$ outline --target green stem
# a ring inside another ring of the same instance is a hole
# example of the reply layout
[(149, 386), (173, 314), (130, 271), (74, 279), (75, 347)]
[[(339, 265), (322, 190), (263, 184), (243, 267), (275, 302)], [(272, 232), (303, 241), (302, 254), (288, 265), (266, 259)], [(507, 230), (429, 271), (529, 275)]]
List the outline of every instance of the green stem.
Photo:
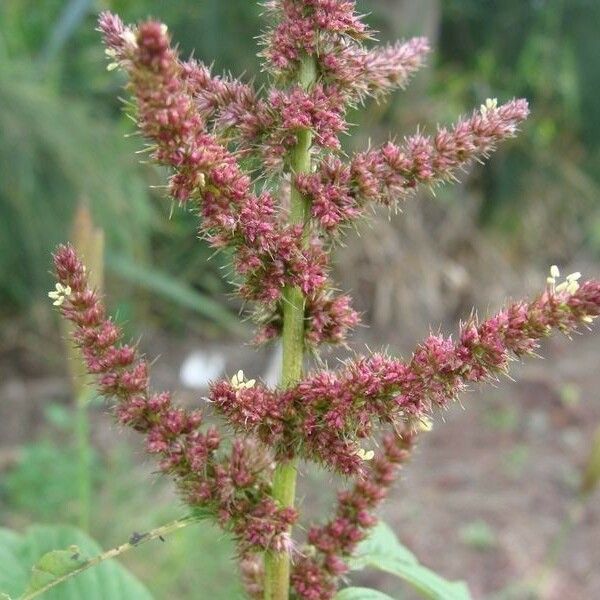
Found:
[[(283, 327), (282, 336), (283, 358), (281, 381), (282, 388), (290, 387), (300, 380), (302, 375), (304, 351), (304, 308), (305, 300), (300, 288), (287, 286), (283, 292)], [(287, 600), (289, 596), (290, 564), (289, 552), (276, 552), (268, 551), (265, 556), (265, 600)], [(297, 472), (297, 460), (293, 459), (278, 464), (275, 470), (272, 492), (273, 498), (282, 506), (294, 506)], [(310, 151), (312, 143), (312, 131), (303, 130), (297, 133), (297, 143), (290, 153), (289, 160), (291, 173), (306, 173), (311, 171), (311, 160)], [(300, 192), (292, 185), (291, 193), (290, 222), (304, 224), (308, 216), (308, 203)], [(305, 57), (301, 63), (298, 79), (301, 86), (307, 90), (315, 83), (317, 76), (316, 65), (312, 57)]]

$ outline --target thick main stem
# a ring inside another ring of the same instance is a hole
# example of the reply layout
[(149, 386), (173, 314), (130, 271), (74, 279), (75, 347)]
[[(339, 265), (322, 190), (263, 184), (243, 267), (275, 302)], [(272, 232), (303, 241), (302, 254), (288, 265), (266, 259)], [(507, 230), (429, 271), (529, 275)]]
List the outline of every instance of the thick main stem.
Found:
[[(290, 387), (300, 380), (302, 374), (304, 351), (304, 307), (305, 299), (300, 289), (296, 287), (288, 286), (283, 290), (283, 324), (282, 339), (283, 355), (281, 381), (282, 388)], [(290, 556), (288, 552), (276, 552), (268, 551), (265, 556), (265, 600), (287, 600), (289, 596), (290, 566)], [(278, 464), (275, 471), (272, 491), (273, 497), (282, 506), (294, 506), (297, 472), (297, 460), (293, 459)], [(303, 130), (297, 133), (297, 143), (290, 153), (289, 161), (291, 173), (310, 173), (311, 165), (310, 151), (312, 143), (312, 131)], [(308, 214), (307, 201), (292, 184), (291, 193), (290, 222), (305, 224)], [(315, 82), (317, 75), (316, 66), (313, 57), (305, 57), (301, 63), (298, 80), (301, 86), (307, 91)]]

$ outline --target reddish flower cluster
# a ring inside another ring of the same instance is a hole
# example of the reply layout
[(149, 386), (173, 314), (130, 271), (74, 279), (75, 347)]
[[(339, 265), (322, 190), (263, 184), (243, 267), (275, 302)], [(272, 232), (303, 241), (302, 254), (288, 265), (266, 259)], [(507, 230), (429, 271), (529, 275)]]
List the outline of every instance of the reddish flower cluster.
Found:
[(380, 148), (357, 154), (348, 165), (335, 158), (325, 158), (316, 173), (298, 175), (295, 180), (297, 187), (310, 199), (313, 217), (318, 220), (324, 229), (331, 230), (356, 218), (367, 202), (376, 202), (388, 205), (411, 194), (419, 184), (431, 185), (454, 178), (457, 170), (489, 154), (500, 140), (514, 136), (518, 126), (528, 115), (528, 106), (526, 100), (513, 100), (501, 106), (474, 112), (469, 119), (462, 119), (450, 130), (441, 127), (433, 138), (418, 134), (409, 138), (400, 146), (390, 142)]
[(174, 478), (185, 501), (193, 507), (198, 506), (208, 509), (221, 524), (236, 535), (244, 552), (268, 549), (287, 550), (290, 542), (287, 531), (298, 515), (292, 508), (279, 508), (269, 495), (272, 475), (269, 457), (264, 448), (248, 437), (235, 439), (229, 452), (220, 452), (221, 436), (213, 426), (201, 431), (202, 415), (199, 411), (189, 411), (173, 406), (169, 392), (153, 394), (149, 391), (148, 364), (131, 345), (121, 344), (122, 330), (105, 313), (104, 307), (96, 292), (88, 287), (85, 268), (71, 246), (59, 246), (54, 257), (55, 270), (61, 290), (67, 290), (59, 304), (62, 315), (75, 325), (73, 339), (81, 349), (89, 372), (96, 376), (101, 394), (117, 399), (116, 412), (118, 421), (146, 435), (147, 452), (160, 456), (160, 470)]
[(311, 130), (314, 134), (314, 142), (323, 148), (337, 151), (340, 147), (338, 136), (347, 130), (347, 124), (344, 118), (345, 106), (343, 98), (335, 87), (328, 87), (318, 84), (309, 90), (305, 90), (298, 86), (294, 86), (286, 90), (272, 90), (269, 95), (269, 103), (277, 117), (273, 119), (273, 130), (269, 136), (264, 142), (269, 150), (272, 164), (278, 164), (277, 157), (281, 160), (286, 154), (297, 142), (296, 133), (302, 130)]
[(257, 110), (259, 101), (252, 87), (236, 79), (212, 75), (210, 68), (198, 61), (192, 59), (188, 61), (180, 63), (182, 80), (186, 82), (190, 94), (195, 100), (196, 108), (206, 122), (212, 119), (224, 129), (234, 125), (238, 126), (244, 121), (237, 116), (242, 112), (242, 107), (246, 107), (246, 111)]
[(225, 140), (236, 143), (236, 151), (242, 155), (255, 152), (263, 159), (265, 166), (272, 168), (281, 168), (287, 154), (297, 141), (297, 132), (304, 129), (313, 129), (315, 143), (327, 149), (340, 149), (338, 135), (346, 131), (347, 125), (344, 119), (345, 103), (336, 88), (328, 88), (318, 84), (309, 90), (294, 86), (286, 90), (272, 89), (266, 99), (258, 98), (252, 87), (237, 80), (212, 76), (208, 67), (193, 60), (186, 62), (181, 62), (182, 78), (189, 86), (188, 93), (194, 98), (196, 106), (204, 121)]
[(362, 479), (358, 480), (351, 489), (340, 492), (334, 517), (324, 525), (311, 527), (308, 533), (307, 540), (310, 545), (305, 550), (303, 555), (294, 565), (291, 580), (292, 586), (301, 600), (328, 600), (334, 596), (337, 589), (338, 580), (348, 569), (345, 559), (352, 555), (358, 543), (366, 537), (368, 530), (376, 524), (377, 520), (374, 513), (385, 498), (396, 478), (399, 469), (407, 460), (411, 453), (415, 438), (415, 433), (409, 429), (400, 434), (386, 434), (382, 440), (382, 450), (372, 462)]
[(264, 596), (264, 563), (262, 555), (249, 553), (241, 557), (239, 563), (240, 576), (247, 595), (254, 600), (261, 600)]
[[(208, 69), (197, 62), (181, 63), (171, 48), (165, 27), (155, 22), (147, 22), (134, 29), (126, 28), (117, 17), (104, 12), (99, 21), (110, 54), (129, 74), (136, 101), (138, 125), (143, 133), (154, 142), (153, 156), (159, 163), (171, 166), (175, 170), (170, 182), (170, 194), (180, 202), (197, 201), (202, 215), (202, 234), (216, 247), (230, 246), (236, 250), (234, 264), (244, 279), (239, 291), (243, 297), (271, 306), (270, 311), (277, 313), (282, 291), (286, 285), (299, 286), (304, 294), (315, 299), (314, 307), (325, 291), (327, 258), (320, 241), (315, 237), (304, 243), (300, 225), (291, 227), (283, 222), (284, 215), (270, 193), (253, 194), (251, 178), (243, 172), (235, 156), (227, 147), (228, 138), (220, 139), (215, 132), (209, 133), (206, 126), (209, 121), (222, 130), (234, 127), (245, 140), (246, 148), (269, 139), (269, 151), (280, 158), (294, 141), (296, 132), (303, 127), (314, 127), (317, 138), (324, 145), (337, 145), (336, 133), (345, 126), (334, 106), (336, 98), (318, 87), (308, 92), (297, 89), (287, 92), (272, 91), (270, 103), (259, 102), (250, 87), (238, 82), (212, 77)], [(332, 327), (345, 332), (350, 325), (348, 320)], [(313, 316), (317, 319), (331, 321), (335, 313)]]
[(265, 37), (266, 48), (263, 54), (267, 60), (266, 68), (284, 79), (293, 77), (303, 56), (307, 55), (313, 57), (321, 78), (350, 104), (367, 96), (379, 97), (394, 89), (404, 86), (412, 74), (421, 67), (430, 49), (427, 40), (423, 38), (414, 38), (406, 42), (366, 50), (361, 43), (372, 35), (356, 13), (354, 1), (324, 0), (274, 0), (267, 3), (267, 8), (276, 18), (276, 25)]
[(267, 68), (280, 76), (291, 76), (297, 68), (303, 54), (314, 55), (326, 48), (336, 49), (350, 39), (362, 40), (369, 37), (368, 29), (355, 12), (354, 2), (342, 0), (269, 0), (265, 5), (276, 21), (275, 27), (265, 37), (265, 50), (263, 54), (267, 60)]
[(325, 80), (335, 84), (350, 102), (357, 100), (362, 101), (368, 96), (379, 98), (395, 89), (404, 87), (412, 75), (421, 68), (430, 49), (426, 39), (417, 37), (403, 43), (398, 43), (379, 48), (368, 50), (353, 42), (348, 42), (321, 53), (318, 58), (320, 68)]
[(399, 422), (424, 416), (435, 406), (444, 406), (464, 390), (468, 383), (493, 378), (507, 371), (511, 354), (521, 356), (532, 353), (538, 346), (539, 340), (548, 336), (555, 328), (567, 334), (600, 315), (600, 281), (587, 281), (573, 291), (548, 289), (533, 301), (515, 303), (480, 324), (474, 318), (463, 325), (457, 342), (441, 336), (431, 336), (417, 347), (409, 363), (379, 354), (352, 361), (339, 371), (320, 371), (288, 390), (277, 392), (258, 385), (250, 389), (236, 390), (228, 381), (219, 381), (212, 386), (211, 397), (215, 404), (239, 430), (257, 435), (261, 440), (275, 448), (280, 458), (295, 453), (308, 459), (316, 460), (343, 474), (361, 474), (364, 464), (357, 452), (359, 440), (370, 437), (376, 420), (384, 423)]

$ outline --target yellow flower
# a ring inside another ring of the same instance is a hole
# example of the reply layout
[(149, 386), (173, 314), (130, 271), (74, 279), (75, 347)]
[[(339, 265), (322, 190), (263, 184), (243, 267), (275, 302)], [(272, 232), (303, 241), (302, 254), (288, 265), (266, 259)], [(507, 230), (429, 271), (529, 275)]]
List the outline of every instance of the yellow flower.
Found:
[(70, 286), (64, 286), (60, 283), (56, 283), (55, 290), (48, 292), (48, 297), (55, 301), (53, 301), (53, 306), (61, 306), (66, 298), (71, 295), (72, 291)]
[(480, 105), (480, 111), (482, 116), (486, 116), (488, 112), (488, 111), (496, 109), (498, 104), (497, 98), (487, 98), (485, 102), (485, 104)]
[(373, 459), (374, 455), (375, 454), (373, 450), (366, 451), (365, 449), (361, 448), (359, 448), (359, 449), (355, 451), (355, 455), (357, 455), (361, 460), (365, 461), (369, 461)]
[(244, 372), (240, 369), (231, 379), (231, 383), (232, 387), (236, 390), (250, 389), (255, 386), (256, 380), (252, 379), (244, 381)]
[(579, 288), (578, 280), (582, 277), (580, 272), (575, 272), (568, 275), (565, 281), (556, 286), (555, 291), (559, 293), (565, 290), (568, 294), (572, 294), (576, 293)]

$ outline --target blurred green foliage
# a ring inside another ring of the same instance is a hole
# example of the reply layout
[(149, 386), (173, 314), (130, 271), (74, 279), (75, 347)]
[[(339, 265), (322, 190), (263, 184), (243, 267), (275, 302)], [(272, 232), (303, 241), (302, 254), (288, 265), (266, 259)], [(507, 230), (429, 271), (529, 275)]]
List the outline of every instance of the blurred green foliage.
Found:
[(12, 314), (29, 306), (43, 295), (49, 284), (49, 253), (55, 244), (66, 238), (75, 204), (82, 199), (89, 202), (96, 222), (106, 230), (110, 246), (126, 255), (140, 257), (146, 252), (154, 209), (149, 202), (146, 183), (133, 157), (136, 144), (124, 138), (124, 126), (99, 110), (91, 100), (93, 89), (86, 96), (67, 93), (63, 81), (75, 81), (74, 58), (50, 64), (44, 58), (43, 50), (52, 33), (62, 2), (36, 3), (38, 8), (10, 0), (0, 8), (0, 105), (0, 271), (0, 302), (5, 313)]
[[(164, 544), (158, 541), (142, 546), (122, 557), (121, 561), (129, 567), (150, 590), (155, 598), (193, 598), (195, 590), (203, 589), (206, 596), (219, 600), (231, 600), (244, 598), (233, 561), (235, 552), (233, 543), (221, 530), (206, 521), (168, 536)], [(91, 532), (103, 548), (109, 548), (127, 540), (134, 531), (144, 531), (162, 525), (186, 514), (186, 509), (175, 502), (166, 488), (170, 487), (166, 481), (152, 482), (148, 475), (133, 463), (130, 448), (121, 444), (113, 453), (94, 464), (95, 507)], [(32, 443), (25, 448), (18, 464), (0, 484), (0, 506), (3, 516), (3, 525), (11, 525), (21, 529), (24, 523), (76, 524), (75, 500), (77, 496), (76, 481), (76, 463), (73, 459), (73, 449), (49, 440)]]
[(146, 252), (153, 208), (149, 202), (145, 184), (132, 159), (135, 145), (124, 139), (122, 131), (104, 117), (94, 115), (84, 103), (76, 99), (62, 97), (37, 77), (30, 64), (10, 61), (0, 68), (0, 252), (0, 301), (5, 311), (26, 306), (49, 287), (49, 250), (60, 241), (65, 239), (75, 203), (82, 198), (90, 202), (97, 223), (106, 230), (111, 248), (130, 256), (138, 256)]
[[(196, 237), (196, 216), (180, 211), (169, 221), (170, 201), (151, 191), (151, 186), (164, 183), (164, 172), (139, 162), (140, 138), (132, 136), (133, 124), (125, 117), (119, 100), (123, 80), (106, 72), (103, 49), (95, 26), (96, 14), (105, 4), (83, 0), (56, 0), (42, 3), (18, 0), (8, 0), (0, 5), (0, 224), (0, 319), (29, 314), (30, 308), (46, 303), (46, 292), (50, 285), (50, 253), (56, 244), (67, 239), (75, 207), (82, 200), (89, 205), (96, 223), (106, 231), (109, 268), (113, 267), (111, 296), (126, 304), (120, 312), (129, 317), (139, 316), (128, 302), (133, 288), (156, 291), (151, 283), (160, 280), (169, 294), (159, 294), (148, 308), (155, 310), (165, 325), (184, 325), (190, 313), (195, 313), (197, 322), (220, 330), (234, 326), (234, 315), (211, 298), (221, 296), (230, 289), (219, 273), (226, 259), (219, 256), (208, 262), (209, 251)], [(136, 20), (153, 8), (140, 2), (122, 2), (116, 7)], [(182, 24), (190, 24), (181, 11), (178, 18)]]
[[(0, 503), (9, 512), (14, 511), (29, 522), (63, 521), (68, 522), (79, 513), (78, 500), (78, 487), (79, 483), (77, 455), (78, 449), (75, 436), (76, 416), (74, 409), (59, 403), (50, 402), (45, 406), (44, 417), (48, 426), (45, 434), (34, 442), (25, 445), (21, 448), (16, 467), (8, 471), (0, 483)], [(97, 453), (90, 447), (90, 486), (96, 489), (101, 482), (101, 464)]]
[(500, 228), (518, 240), (533, 255), (567, 261), (583, 246), (600, 253), (600, 105), (597, 98), (600, 85), (600, 37), (597, 32), (600, 19), (600, 3), (594, 0), (536, 0), (499, 2), (472, 0), (449, 0), (443, 3), (439, 49), (439, 71), (434, 95), (449, 94), (466, 105), (477, 105), (484, 97), (495, 96), (504, 99), (521, 95), (531, 101), (532, 115), (510, 152), (505, 152), (479, 173), (483, 194), (482, 223)]
[[(2, 493), (7, 509), (17, 509), (22, 516), (32, 521), (65, 521), (69, 514), (74, 514), (74, 501), (77, 496), (77, 463), (72, 459), (74, 452), (72, 445), (61, 447), (49, 440), (41, 440), (23, 448), (17, 467), (7, 473), (1, 485)], [(40, 497), (45, 500), (40, 503)]]

